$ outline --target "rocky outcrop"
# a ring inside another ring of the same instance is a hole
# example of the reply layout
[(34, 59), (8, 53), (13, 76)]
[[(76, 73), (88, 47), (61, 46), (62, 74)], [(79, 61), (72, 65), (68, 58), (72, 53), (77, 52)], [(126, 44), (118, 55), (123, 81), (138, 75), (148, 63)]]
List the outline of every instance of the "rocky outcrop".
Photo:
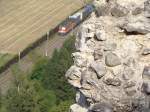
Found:
[(150, 0), (95, 0), (94, 4), (95, 4), (97, 10), (96, 15), (92, 14), (91, 18), (90, 18), (82, 24), (78, 33), (77, 33), (75, 46), (76, 45), (77, 52), (72, 54), (74, 61), (74, 65), (70, 68), (66, 74), (69, 83), (75, 87), (77, 91), (76, 99), (76, 103), (70, 107), (70, 112), (150, 112), (150, 47)]

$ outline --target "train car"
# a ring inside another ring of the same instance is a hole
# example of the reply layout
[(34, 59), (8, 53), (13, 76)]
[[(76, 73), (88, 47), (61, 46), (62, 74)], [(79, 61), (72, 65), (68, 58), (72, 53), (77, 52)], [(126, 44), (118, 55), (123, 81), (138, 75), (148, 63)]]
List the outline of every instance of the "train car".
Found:
[(82, 14), (82, 18), (85, 19), (94, 11), (94, 9), (93, 5), (89, 5), (85, 6), (85, 8), (83, 10)]
[(83, 13), (77, 12), (79, 13), (75, 13), (74, 15), (69, 16), (69, 18), (60, 25), (58, 30), (58, 34), (61, 35), (66, 35), (68, 33), (78, 25), (81, 21), (82, 17), (81, 18), (82, 14)]
[(83, 8), (83, 9), (76, 13), (68, 17), (68, 19), (61, 24), (58, 29), (58, 34), (62, 35), (66, 35), (68, 33), (73, 29), (84, 20), (93, 12), (94, 8), (92, 5), (88, 5)]
[(58, 34), (63, 36), (70, 32), (76, 25), (75, 21), (72, 19), (68, 19), (62, 23), (59, 27), (58, 32)]

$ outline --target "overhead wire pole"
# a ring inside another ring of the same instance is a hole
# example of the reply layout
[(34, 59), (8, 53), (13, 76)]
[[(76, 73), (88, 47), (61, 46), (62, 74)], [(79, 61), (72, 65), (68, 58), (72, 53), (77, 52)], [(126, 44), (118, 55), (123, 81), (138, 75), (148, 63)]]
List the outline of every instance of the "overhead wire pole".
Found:
[(49, 36), (49, 32), (47, 32), (46, 39), (46, 43), (45, 52), (45, 56), (48, 56), (48, 44)]
[(21, 54), (19, 51), (18, 56), (18, 61), (20, 67)]

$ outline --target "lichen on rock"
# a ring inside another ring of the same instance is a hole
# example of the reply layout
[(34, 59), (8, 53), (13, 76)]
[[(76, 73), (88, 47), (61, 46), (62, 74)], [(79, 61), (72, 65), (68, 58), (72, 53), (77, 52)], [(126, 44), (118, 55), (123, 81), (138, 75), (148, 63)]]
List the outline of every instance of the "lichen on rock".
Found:
[(149, 112), (150, 98), (150, 0), (95, 0), (94, 3), (96, 7), (96, 16), (92, 16), (82, 24), (77, 35), (75, 46), (76, 45), (77, 52), (73, 53), (74, 65), (70, 68), (66, 74), (66, 76), (70, 84), (74, 86), (77, 90), (78, 96), (77, 94), (76, 103), (71, 108), (71, 112)]

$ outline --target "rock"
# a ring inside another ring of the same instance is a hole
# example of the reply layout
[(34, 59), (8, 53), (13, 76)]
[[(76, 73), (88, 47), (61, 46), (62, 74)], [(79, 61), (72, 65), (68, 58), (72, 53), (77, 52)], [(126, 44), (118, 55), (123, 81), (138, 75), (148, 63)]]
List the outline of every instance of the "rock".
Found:
[(91, 65), (92, 69), (97, 73), (98, 78), (100, 78), (104, 76), (107, 72), (107, 70), (105, 66), (102, 62), (100, 62), (96, 61), (98, 62), (94, 61)]
[(118, 17), (122, 17), (127, 15), (129, 13), (128, 9), (117, 4), (116, 5), (116, 6), (111, 9), (111, 12), (112, 16)]
[(81, 106), (77, 104), (74, 104), (70, 107), (69, 112), (88, 112), (88, 110), (86, 108), (82, 107)]
[(121, 81), (117, 78), (108, 78), (105, 80), (103, 81), (108, 85), (116, 86), (120, 86), (121, 85)]
[(113, 112), (113, 109), (111, 105), (104, 103), (97, 103), (99, 104), (95, 104), (91, 107), (90, 112)]
[(133, 89), (129, 88), (126, 88), (125, 91), (128, 96), (132, 96), (136, 94), (136, 90), (132, 88)]
[(76, 93), (76, 104), (77, 102), (80, 106), (84, 107), (88, 107), (88, 104), (85, 96), (79, 91)]
[(131, 81), (127, 81), (129, 82), (126, 82), (123, 86), (125, 92), (128, 96), (132, 96), (136, 94), (136, 88), (135, 90), (136, 82)]
[(110, 11), (110, 9), (106, 4), (105, 6), (101, 6), (96, 8), (96, 12), (95, 12), (97, 17), (104, 16), (108, 15)]
[(96, 11), (95, 12), (97, 17), (104, 16), (108, 15), (110, 11), (110, 9), (108, 5), (106, 0), (94, 0), (94, 2), (93, 3), (96, 8)]
[(150, 79), (150, 66), (145, 66), (143, 72), (143, 78), (145, 78)]
[(146, 48), (142, 51), (142, 55), (146, 55), (150, 54), (150, 48)]
[(142, 9), (138, 7), (136, 8), (132, 11), (132, 15), (137, 15), (142, 13), (143, 9)]
[(117, 66), (121, 64), (121, 61), (117, 55), (111, 52), (107, 54), (105, 58), (105, 62), (107, 66), (112, 67)]
[(133, 17), (131, 16), (126, 19), (128, 20), (124, 23), (122, 24), (125, 24), (121, 26), (122, 28), (126, 30), (126, 32), (130, 33), (133, 34), (131, 33), (135, 34), (139, 34), (137, 33), (141, 34), (145, 34), (150, 33), (150, 26), (149, 19), (143, 16), (139, 15), (135, 17)]
[(125, 67), (123, 73), (123, 77), (125, 80), (129, 80), (133, 78), (134, 74), (134, 70), (129, 67)]
[(117, 48), (117, 44), (115, 43), (106, 43), (104, 46), (104, 51), (113, 51)]
[(66, 75), (65, 75), (68, 79), (69, 83), (75, 87), (76, 87), (80, 88), (81, 86), (80, 81), (81, 77), (81, 73), (79, 68), (75, 66), (72, 66), (66, 73)]
[(118, 78), (114, 76), (114, 74), (109, 71), (108, 71), (104, 78), (103, 77), (103, 82), (108, 85), (116, 86), (120, 86), (121, 84), (121, 80)]
[(103, 51), (100, 49), (98, 49), (94, 51), (94, 59), (97, 60), (98, 60), (103, 58)]
[(144, 82), (142, 85), (142, 90), (145, 94), (150, 95), (150, 83), (148, 82)]
[(105, 41), (107, 39), (107, 35), (106, 35), (105, 31), (101, 30), (100, 31), (96, 31), (95, 35), (97, 40), (101, 41)]
[(144, 10), (148, 12), (149, 14), (150, 12), (150, 0), (147, 0), (144, 4)]
[(94, 60), (94, 57), (90, 55), (85, 53), (76, 52), (72, 54), (74, 62), (75, 65), (79, 67), (83, 67), (87, 66), (89, 58), (90, 60)]
[(131, 81), (127, 82), (124, 84), (124, 88), (126, 88), (124, 89), (133, 87), (137, 84), (135, 82)]
[(138, 98), (132, 101), (133, 112), (150, 112), (149, 107), (149, 101), (146, 101), (149, 99), (145, 100), (143, 99), (145, 98)]
[(82, 85), (82, 89), (91, 90), (91, 88), (97, 86), (97, 74), (93, 71), (88, 70), (84, 70), (82, 73), (81, 81), (80, 81)]

